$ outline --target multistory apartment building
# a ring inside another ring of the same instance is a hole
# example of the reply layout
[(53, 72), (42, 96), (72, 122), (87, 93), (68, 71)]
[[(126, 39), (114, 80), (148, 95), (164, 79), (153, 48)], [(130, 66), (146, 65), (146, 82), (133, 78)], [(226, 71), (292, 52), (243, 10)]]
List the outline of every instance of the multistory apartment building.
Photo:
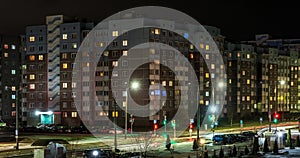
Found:
[(11, 126), (15, 124), (16, 116), (16, 108), (21, 109), (20, 100), (21, 96), (20, 83), (21, 79), (20, 70), (20, 63), (21, 59), (20, 54), (20, 48), (19, 46), (20, 40), (18, 36), (0, 35), (0, 54), (1, 52), (0, 61), (0, 83), (1, 87), (0, 92), (0, 120)]

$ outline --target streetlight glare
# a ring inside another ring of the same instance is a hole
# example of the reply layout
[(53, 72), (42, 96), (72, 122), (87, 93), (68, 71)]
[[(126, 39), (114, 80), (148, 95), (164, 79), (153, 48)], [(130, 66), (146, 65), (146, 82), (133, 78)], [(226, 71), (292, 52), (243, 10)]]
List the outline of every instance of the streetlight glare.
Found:
[(218, 85), (219, 88), (221, 88), (225, 86), (224, 82), (219, 82)]
[(216, 106), (212, 106), (211, 108), (211, 112), (214, 113), (216, 112)]
[(140, 85), (139, 86), (139, 82), (135, 82), (137, 81), (133, 82), (132, 81), (131, 88), (136, 90), (137, 89), (138, 89)]

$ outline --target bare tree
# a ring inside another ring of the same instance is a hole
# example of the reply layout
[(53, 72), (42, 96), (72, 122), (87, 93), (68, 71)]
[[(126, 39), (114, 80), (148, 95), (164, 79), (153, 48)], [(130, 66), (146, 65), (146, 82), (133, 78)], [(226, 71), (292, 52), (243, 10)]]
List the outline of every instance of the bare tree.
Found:
[(131, 135), (132, 139), (130, 140), (134, 141), (131, 143), (135, 144), (142, 155), (142, 156), (146, 158), (148, 153), (154, 148), (156, 147), (155, 144), (159, 145), (155, 142), (156, 135), (153, 135), (149, 133), (140, 133), (138, 134)]

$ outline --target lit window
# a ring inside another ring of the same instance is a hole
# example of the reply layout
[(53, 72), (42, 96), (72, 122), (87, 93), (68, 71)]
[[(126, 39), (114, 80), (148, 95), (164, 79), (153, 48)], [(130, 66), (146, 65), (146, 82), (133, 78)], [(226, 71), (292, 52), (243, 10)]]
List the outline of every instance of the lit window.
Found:
[(113, 31), (112, 34), (113, 38), (114, 37), (118, 36), (118, 31)]
[(230, 79), (228, 80), (229, 84), (232, 84), (232, 80)]
[(15, 45), (11, 45), (11, 49), (14, 50), (16, 49), (16, 46)]
[(11, 74), (14, 74), (12, 75), (16, 74), (16, 70), (11, 70)]
[(44, 55), (43, 57), (43, 55), (39, 55), (38, 58), (39, 60), (43, 60)]
[(8, 44), (4, 44), (4, 49), (8, 49), (9, 45), (8, 47)]
[(13, 108), (17, 105), (15, 103), (12, 103), (12, 108)]
[(240, 57), (240, 53), (237, 53), (237, 57)]
[(205, 105), (208, 106), (209, 105), (209, 101), (205, 101)]
[(205, 96), (209, 96), (209, 92), (207, 90), (205, 93)]
[(211, 69), (215, 69), (215, 64), (211, 64)]
[(173, 86), (173, 82), (171, 81), (169, 81), (169, 86)]
[(16, 91), (16, 87), (14, 86), (12, 86), (11, 89), (12, 91)]
[(246, 71), (244, 69), (242, 72), (242, 75), (246, 75)]
[(251, 55), (249, 54), (247, 54), (247, 59), (250, 59), (251, 57)]
[(34, 80), (35, 79), (35, 75), (34, 74), (30, 74), (29, 77), (30, 80)]
[(190, 57), (191, 60), (192, 58), (193, 60), (194, 56), (191, 52)]
[(123, 51), (123, 56), (127, 56), (128, 55), (128, 51), (126, 50)]
[(251, 83), (249, 78), (248, 80), (247, 78), (247, 84), (250, 84)]
[(34, 42), (35, 41), (35, 37), (34, 36), (30, 36), (29, 39), (30, 42)]
[(195, 48), (194, 47), (191, 43), (190, 45), (190, 48), (191, 50)]
[(4, 55), (4, 57), (8, 58), (6, 57), (8, 57), (8, 53), (5, 52)]
[(14, 94), (12, 95), (11, 96), (12, 99), (16, 99), (16, 95)]
[(77, 43), (72, 43), (72, 47), (73, 49), (77, 49)]
[(232, 62), (230, 62), (232, 61), (228, 62), (228, 66), (231, 67), (232, 66)]
[(67, 38), (67, 34), (63, 34), (63, 36), (62, 36), (65, 41)]
[(72, 112), (72, 117), (75, 117), (73, 118), (77, 117), (77, 112)]
[(160, 29), (155, 29), (155, 34), (158, 35), (160, 34)]
[(203, 49), (204, 48), (204, 44), (200, 44), (200, 48)]
[(113, 61), (113, 64), (112, 65), (116, 67), (118, 66), (118, 61)]
[(209, 73), (205, 73), (205, 78), (209, 78)]
[(63, 69), (67, 69), (68, 68), (68, 64), (67, 63), (63, 63)]
[(63, 53), (62, 55), (62, 59), (67, 59), (67, 53)]
[(30, 55), (29, 58), (30, 61), (34, 61), (35, 59), (35, 55)]
[(68, 88), (68, 84), (67, 83), (63, 83), (63, 88)]
[(72, 88), (76, 88), (77, 86), (76, 87), (77, 83), (76, 82), (72, 82)]
[(209, 59), (209, 54), (206, 54), (205, 57), (208, 61)]
[(247, 96), (247, 101), (250, 101), (251, 99), (251, 97), (249, 96)]
[(205, 49), (208, 50), (210, 49), (209, 45), (206, 45)]
[(127, 40), (123, 40), (123, 46), (127, 46), (128, 42)]
[(153, 81), (151, 81), (151, 85), (154, 85), (156, 83)]
[(166, 86), (166, 81), (162, 81), (162, 86)]
[(34, 90), (35, 88), (35, 84), (31, 84), (29, 85), (29, 89), (30, 89)]

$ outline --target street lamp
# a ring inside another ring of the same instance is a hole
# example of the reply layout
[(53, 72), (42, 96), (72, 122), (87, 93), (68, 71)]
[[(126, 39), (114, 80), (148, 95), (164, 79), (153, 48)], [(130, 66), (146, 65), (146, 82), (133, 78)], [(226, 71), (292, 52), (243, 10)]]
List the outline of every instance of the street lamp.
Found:
[[(18, 101), (18, 97), (19, 89), (17, 88), (15, 89), (14, 89), (16, 93), (15, 100), (16, 100), (15, 109), (16, 107), (16, 112), (15, 117), (16, 115), (15, 125), (16, 123), (15, 127), (15, 131), (16, 147), (17, 151), (19, 148), (18, 132), (19, 128), (19, 110)], [(13, 89), (7, 86), (5, 86), (5, 90), (11, 89), (9, 90), (13, 91)]]
[[(215, 114), (217, 110), (217, 108), (215, 104), (215, 87), (212, 87), (212, 97), (211, 112), (212, 112), (214, 117), (213, 121), (213, 125), (214, 127), (216, 116), (215, 118)], [(217, 85), (217, 87), (222, 88), (224, 87), (224, 83), (222, 82), (218, 82)]]
[(132, 90), (137, 90), (140, 86), (139, 82), (135, 81), (133, 81), (130, 86), (131, 87), (126, 87), (126, 96), (125, 105), (126, 103), (125, 108), (125, 139), (127, 139), (127, 129), (128, 117), (127, 112), (128, 114), (128, 92), (129, 88), (134, 89)]
[[(271, 115), (270, 102), (270, 97), (271, 93), (270, 95), (271, 90), (270, 92), (271, 86), (269, 81), (268, 88), (268, 119), (269, 129), (268, 129), (270, 133), (271, 131), (271, 124), (272, 120), (270, 119), (272, 119)], [(286, 81), (282, 80), (278, 82), (280, 82), (280, 85), (284, 85), (286, 83), (284, 82)]]

